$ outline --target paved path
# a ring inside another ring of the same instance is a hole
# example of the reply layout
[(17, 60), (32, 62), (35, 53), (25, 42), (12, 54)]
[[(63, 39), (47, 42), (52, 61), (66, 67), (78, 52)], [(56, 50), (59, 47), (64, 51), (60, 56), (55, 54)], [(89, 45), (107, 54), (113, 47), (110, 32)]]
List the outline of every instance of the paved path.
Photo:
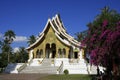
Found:
[(40, 78), (47, 76), (49, 75), (47, 74), (0, 74), (0, 80), (40, 80)]

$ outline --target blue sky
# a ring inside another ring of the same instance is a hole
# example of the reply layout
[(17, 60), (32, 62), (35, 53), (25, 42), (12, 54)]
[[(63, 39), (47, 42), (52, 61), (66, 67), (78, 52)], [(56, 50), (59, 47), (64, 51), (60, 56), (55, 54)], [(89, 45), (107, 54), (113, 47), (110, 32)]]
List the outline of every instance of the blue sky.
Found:
[(17, 38), (16, 41), (14, 41), (12, 45), (14, 48), (22, 46), (27, 47), (27, 43), (26, 42), (28, 37), (33, 34), (37, 36), (43, 29), (45, 26), (48, 18), (51, 18), (56, 15), (55, 14), (59, 13), (64, 24), (66, 28), (68, 33), (73, 36), (76, 32), (80, 32), (86, 30), (87, 28), (87, 26), (86, 25), (94, 19), (96, 15), (100, 13), (100, 9), (104, 7), (104, 6), (108, 6), (112, 9), (114, 9), (120, 12), (120, 0), (0, 0), (0, 38), (2, 37), (4, 33), (8, 30), (13, 30), (16, 34)]

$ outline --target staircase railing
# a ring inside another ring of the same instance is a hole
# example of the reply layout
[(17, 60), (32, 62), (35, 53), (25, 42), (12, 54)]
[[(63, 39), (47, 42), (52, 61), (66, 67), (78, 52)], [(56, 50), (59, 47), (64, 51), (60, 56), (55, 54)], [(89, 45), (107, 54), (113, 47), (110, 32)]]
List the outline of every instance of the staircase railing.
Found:
[(41, 64), (42, 64), (45, 58), (45, 56), (41, 62)]
[(33, 59), (31, 58), (28, 62), (29, 66), (31, 64)]
[(63, 72), (63, 60), (62, 62), (58, 69), (57, 70), (59, 73), (60, 74), (64, 73)]
[(27, 63), (25, 63), (17, 69), (18, 73), (22, 71), (27, 65)]
[(70, 58), (69, 63), (79, 63), (79, 59), (71, 59)]
[(54, 64), (54, 58), (51, 58), (51, 64)]

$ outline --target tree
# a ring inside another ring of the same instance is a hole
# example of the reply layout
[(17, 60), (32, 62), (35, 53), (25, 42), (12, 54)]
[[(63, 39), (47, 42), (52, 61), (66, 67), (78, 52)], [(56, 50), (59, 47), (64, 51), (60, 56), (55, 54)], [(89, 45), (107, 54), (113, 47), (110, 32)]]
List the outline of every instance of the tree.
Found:
[(13, 59), (12, 60), (13, 63), (22, 63), (27, 62), (28, 58), (28, 54), (24, 47), (21, 47), (17, 50), (19, 51), (14, 52), (14, 54), (12, 56)]
[(7, 41), (8, 44), (11, 44), (15, 37), (15, 33), (11, 30), (7, 30), (9, 31), (5, 32), (4, 36), (6, 41)]
[(29, 46), (35, 42), (36, 41), (36, 37), (33, 35), (31, 35), (28, 40), (28, 42), (27, 42)]
[(12, 48), (8, 45), (7, 45), (5, 40), (2, 42), (1, 40), (1, 48), (0, 61), (0, 68), (3, 68), (7, 66), (8, 62), (8, 52), (11, 52), (12, 50)]
[[(8, 64), (10, 61), (10, 57), (11, 49), (12, 49), (10, 45), (13, 41), (15, 37), (15, 33), (11, 30), (7, 30), (9, 31), (5, 32), (4, 37), (5, 37), (3, 46), (2, 50), (3, 48), (3, 52), (6, 52), (8, 55)], [(5, 50), (4, 51), (4, 49), (5, 49)]]
[(75, 39), (80, 42), (87, 36), (87, 29), (86, 31), (80, 32), (75, 33)]
[(1, 39), (0, 42), (0, 52), (1, 54), (2, 43)]
[(3, 42), (2, 35), (0, 37), (0, 52), (1, 54), (1, 50)]
[(97, 65), (101, 65), (105, 67), (107, 71), (107, 74), (110, 75), (111, 71), (112, 71), (114, 75), (118, 74), (119, 72), (118, 68), (120, 65), (120, 53), (119, 55), (120, 51), (120, 37), (119, 39), (120, 35), (120, 14), (118, 13), (114, 10), (110, 10), (110, 8), (108, 7), (104, 7), (101, 12), (94, 21), (88, 24), (88, 28), (89, 28), (87, 37), (82, 41), (82, 44), (86, 45), (88, 47), (86, 48), (88, 53), (90, 54), (91, 60), (90, 60), (92, 64)]
[(21, 57), (20, 62), (27, 62), (28, 58), (28, 54), (24, 47), (20, 47), (19, 51), (20, 59)]

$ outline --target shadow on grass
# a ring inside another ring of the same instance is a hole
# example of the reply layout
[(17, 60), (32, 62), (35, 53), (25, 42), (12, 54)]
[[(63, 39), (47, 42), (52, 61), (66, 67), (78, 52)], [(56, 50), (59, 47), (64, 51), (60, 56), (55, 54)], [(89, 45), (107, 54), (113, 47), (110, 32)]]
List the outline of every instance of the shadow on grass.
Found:
[(112, 76), (104, 75), (100, 76), (94, 75), (89, 75), (91, 76), (91, 80), (120, 80), (120, 76)]

